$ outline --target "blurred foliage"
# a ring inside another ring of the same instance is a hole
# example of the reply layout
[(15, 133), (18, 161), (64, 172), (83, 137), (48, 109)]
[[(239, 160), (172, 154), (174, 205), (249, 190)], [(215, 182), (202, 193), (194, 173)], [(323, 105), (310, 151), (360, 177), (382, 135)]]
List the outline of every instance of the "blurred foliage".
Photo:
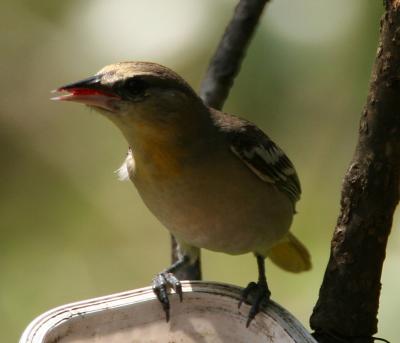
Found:
[[(118, 182), (113, 174), (124, 158), (127, 145), (115, 128), (96, 114), (79, 105), (51, 103), (48, 99), (50, 90), (61, 84), (91, 75), (104, 65), (120, 60), (150, 60), (171, 66), (197, 87), (233, 9), (234, 1), (147, 1), (131, 0), (51, 1), (3, 0), (0, 5), (0, 18), (3, 28), (0, 35), (2, 49), (0, 68), (2, 77), (0, 111), (0, 233), (0, 341), (15, 342), (24, 328), (34, 317), (52, 307), (65, 303), (148, 285), (154, 274), (169, 264), (169, 235), (144, 206), (131, 184)], [(328, 2), (298, 1), (276, 0), (268, 7), (225, 109), (256, 122), (285, 149), (297, 167), (303, 186), (303, 197), (292, 229), (307, 245), (312, 253), (314, 268), (310, 273), (291, 275), (268, 264), (268, 275), (274, 299), (290, 310), (306, 325), (317, 296), (329, 252), (330, 239), (338, 212), (341, 181), (351, 157), (357, 137), (359, 115), (365, 100), (369, 76), (376, 49), (381, 3), (361, 0)], [(400, 279), (397, 272), (400, 255), (400, 241), (396, 222), (390, 242), (384, 271), (379, 325), (380, 335), (394, 342), (400, 340), (396, 313), (400, 305), (398, 294)], [(251, 255), (235, 257), (204, 251), (204, 279), (244, 285), (256, 275), (255, 261)]]

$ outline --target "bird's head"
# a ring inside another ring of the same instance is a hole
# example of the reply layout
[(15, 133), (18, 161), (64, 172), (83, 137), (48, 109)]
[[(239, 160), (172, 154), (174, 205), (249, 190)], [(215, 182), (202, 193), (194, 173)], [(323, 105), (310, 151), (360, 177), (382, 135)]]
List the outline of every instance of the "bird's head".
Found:
[(85, 104), (95, 109), (112, 120), (123, 131), (130, 130), (134, 127), (144, 128), (149, 126), (154, 128), (161, 127), (165, 129), (169, 126), (186, 125), (188, 121), (193, 120), (192, 116), (198, 116), (204, 108), (202, 102), (193, 90), (181, 77), (171, 70), (158, 64), (146, 62), (122, 62), (106, 66), (93, 76), (86, 79), (59, 87), (57, 92), (67, 93), (56, 97), (52, 100), (72, 101)]

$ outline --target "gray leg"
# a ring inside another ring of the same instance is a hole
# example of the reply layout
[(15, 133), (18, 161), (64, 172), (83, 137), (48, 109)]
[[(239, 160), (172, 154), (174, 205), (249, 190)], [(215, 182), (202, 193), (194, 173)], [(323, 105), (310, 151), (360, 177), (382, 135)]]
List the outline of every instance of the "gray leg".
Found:
[(181, 268), (186, 266), (190, 263), (190, 259), (188, 255), (183, 255), (179, 260), (174, 263), (168, 268), (156, 275), (154, 279), (152, 284), (153, 290), (161, 304), (165, 313), (167, 322), (169, 321), (170, 303), (168, 297), (168, 288), (172, 287), (182, 302), (182, 287), (180, 282), (174, 274), (176, 272)]
[(256, 254), (258, 269), (259, 274), (257, 283), (251, 281), (247, 286), (242, 292), (241, 299), (239, 303), (239, 308), (244, 301), (249, 302), (252, 304), (251, 308), (249, 312), (248, 317), (246, 324), (246, 327), (248, 327), (259, 311), (261, 304), (269, 302), (271, 293), (268, 286), (265, 274), (265, 261), (264, 257)]

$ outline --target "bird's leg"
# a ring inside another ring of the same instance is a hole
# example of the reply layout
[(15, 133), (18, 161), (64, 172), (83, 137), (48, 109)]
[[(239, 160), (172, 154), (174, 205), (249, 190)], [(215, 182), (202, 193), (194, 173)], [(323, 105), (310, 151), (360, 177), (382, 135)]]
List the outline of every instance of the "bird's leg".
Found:
[(162, 306), (165, 313), (167, 322), (169, 321), (170, 303), (168, 297), (168, 288), (171, 287), (178, 295), (181, 302), (182, 300), (182, 287), (180, 282), (174, 274), (176, 272), (181, 268), (185, 266), (190, 263), (190, 257), (187, 255), (182, 255), (177, 261), (163, 271), (156, 275), (152, 282), (153, 291), (156, 295)]
[(240, 307), (243, 302), (246, 301), (250, 302), (252, 305), (248, 315), (248, 318), (246, 324), (247, 328), (256, 315), (259, 311), (260, 305), (263, 303), (269, 303), (271, 293), (268, 286), (265, 274), (265, 261), (264, 257), (256, 254), (258, 269), (259, 274), (257, 283), (251, 281), (247, 286), (242, 292), (240, 301), (238, 306)]

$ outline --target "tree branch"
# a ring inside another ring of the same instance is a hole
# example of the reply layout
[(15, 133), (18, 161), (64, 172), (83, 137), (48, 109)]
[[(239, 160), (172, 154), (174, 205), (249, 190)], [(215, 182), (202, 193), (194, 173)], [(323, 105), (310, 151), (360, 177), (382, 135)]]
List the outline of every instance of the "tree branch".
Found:
[(227, 28), (211, 61), (201, 86), (200, 95), (204, 102), (209, 106), (217, 109), (221, 109), (228, 95), (234, 80), (239, 70), (247, 48), (263, 11), (263, 9), (268, 0), (241, 0), (237, 6), (233, 17)]
[[(235, 10), (233, 17), (228, 25), (213, 57), (209, 65), (208, 69), (201, 86), (200, 95), (206, 105), (217, 109), (221, 109), (229, 93), (235, 77), (238, 73), (248, 45), (256, 28), (264, 7), (268, 0), (240, 0)], [(180, 271), (179, 275), (180, 279), (197, 280), (201, 279), (200, 257), (194, 265), (190, 266), (185, 270)], [(172, 238), (172, 261), (175, 262), (179, 253), (179, 248), (173, 236)]]
[(381, 286), (380, 281), (386, 246), (392, 223), (393, 214), (399, 199), (400, 159), (400, 0), (387, 0), (385, 13), (381, 20), (380, 41), (371, 77), (368, 97), (360, 122), (358, 143), (351, 163), (345, 177), (342, 189), (341, 208), (331, 245), (331, 252), (318, 300), (310, 320), (311, 328), (315, 330), (314, 335), (319, 342), (372, 342), (371, 336), (377, 332), (377, 316)]

